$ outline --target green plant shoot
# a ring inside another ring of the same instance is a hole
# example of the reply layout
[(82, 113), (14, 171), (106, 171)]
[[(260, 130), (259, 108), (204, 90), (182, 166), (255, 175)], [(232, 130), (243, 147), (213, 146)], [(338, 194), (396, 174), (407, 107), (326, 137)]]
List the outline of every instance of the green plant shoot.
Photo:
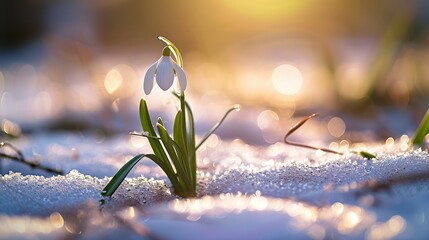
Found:
[[(229, 109), (222, 118), (203, 138), (197, 145), (195, 141), (195, 131), (193, 114), (191, 108), (185, 99), (184, 89), (186, 89), (187, 81), (185, 73), (183, 69), (183, 61), (180, 53), (177, 47), (169, 40), (161, 36), (157, 37), (167, 45), (163, 50), (161, 58), (156, 62), (150, 66), (146, 73), (143, 85), (145, 93), (149, 94), (153, 88), (155, 81), (161, 89), (165, 91), (171, 88), (176, 77), (178, 84), (178, 89), (172, 93), (180, 100), (180, 107), (174, 119), (172, 135), (169, 134), (161, 118), (158, 118), (154, 128), (147, 105), (146, 101), (143, 97), (140, 102), (139, 113), (143, 133), (139, 133), (133, 132), (132, 134), (141, 136), (147, 138), (152, 149), (153, 153), (149, 154), (140, 154), (131, 159), (119, 170), (102, 191), (103, 196), (112, 196), (128, 174), (137, 163), (142, 159), (147, 158), (153, 161), (164, 171), (171, 183), (175, 194), (182, 197), (196, 197), (196, 172), (197, 168), (196, 163), (196, 151), (214, 132), (222, 123), (229, 114), (234, 110), (239, 110), (239, 106), (236, 105)], [(170, 57), (173, 53), (175, 60)]]
[(413, 144), (418, 146), (423, 147), (424, 145), (426, 135), (429, 134), (429, 109), (428, 109), (421, 122), (416, 131), (412, 141)]

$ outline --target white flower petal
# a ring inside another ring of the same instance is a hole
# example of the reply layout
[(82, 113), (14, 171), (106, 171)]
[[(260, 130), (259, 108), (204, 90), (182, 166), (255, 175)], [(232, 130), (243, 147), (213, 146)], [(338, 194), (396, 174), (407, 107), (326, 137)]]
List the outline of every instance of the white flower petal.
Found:
[(184, 92), (187, 86), (187, 81), (186, 76), (183, 69), (176, 63), (173, 61), (172, 61), (174, 69), (175, 69), (176, 74), (179, 84), (180, 88), (180, 92)]
[(145, 75), (143, 85), (145, 94), (148, 95), (151, 91), (153, 88), (154, 83), (155, 79), (154, 80), (155, 74), (155, 73), (158, 62), (156, 62), (150, 66)]
[(173, 67), (171, 62), (171, 58), (166, 56), (163, 56), (159, 61), (158, 68), (157, 66), (156, 79), (157, 83), (162, 90), (167, 90), (172, 86), (174, 79), (174, 74)]

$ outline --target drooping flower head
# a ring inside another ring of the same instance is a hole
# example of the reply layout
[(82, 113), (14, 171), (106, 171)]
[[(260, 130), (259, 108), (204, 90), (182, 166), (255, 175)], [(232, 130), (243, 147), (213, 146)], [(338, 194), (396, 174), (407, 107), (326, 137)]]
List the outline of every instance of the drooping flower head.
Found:
[(178, 80), (179, 90), (182, 94), (186, 88), (187, 82), (186, 76), (183, 70), (171, 57), (171, 51), (169, 47), (165, 47), (162, 54), (161, 58), (156, 62), (150, 66), (145, 75), (143, 84), (145, 94), (149, 95), (148, 94), (152, 91), (155, 80), (161, 89), (165, 91), (171, 88), (174, 82), (175, 76)]

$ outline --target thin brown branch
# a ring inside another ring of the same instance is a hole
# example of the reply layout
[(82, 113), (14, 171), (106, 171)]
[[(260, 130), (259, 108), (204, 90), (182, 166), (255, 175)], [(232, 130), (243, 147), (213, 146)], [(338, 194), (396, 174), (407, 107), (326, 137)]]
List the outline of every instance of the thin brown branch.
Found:
[(52, 173), (63, 175), (63, 171), (59, 170), (46, 166), (40, 164), (40, 163), (32, 161), (27, 160), (24, 156), (20, 150), (11, 144), (6, 142), (0, 142), (0, 148), (4, 147), (8, 147), (13, 150), (16, 154), (18, 156), (11, 155), (4, 153), (0, 152), (0, 159), (4, 158), (19, 162), (27, 165), (33, 168), (41, 169), (42, 170)]
[(332, 150), (327, 148), (317, 147), (312, 146), (300, 143), (292, 142), (287, 140), (288, 137), (298, 129), (305, 123), (312, 118), (319, 115), (317, 114), (319, 113), (315, 113), (306, 117), (302, 120), (289, 129), (284, 138), (284, 142), (287, 144), (299, 147), (301, 147), (315, 150), (319, 150), (330, 153), (342, 155), (343, 153)]

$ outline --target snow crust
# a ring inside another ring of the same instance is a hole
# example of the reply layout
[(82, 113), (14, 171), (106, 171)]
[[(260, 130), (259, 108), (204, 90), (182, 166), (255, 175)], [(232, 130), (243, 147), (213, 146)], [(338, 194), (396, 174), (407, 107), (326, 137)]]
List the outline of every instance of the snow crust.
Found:
[[(132, 172), (111, 199), (103, 199), (99, 193), (116, 171), (132, 154), (148, 150), (148, 145), (130, 144), (131, 140), (118, 137), (104, 140), (102, 147), (95, 136), (60, 135), (36, 135), (31, 138), (21, 138), (14, 143), (22, 148), (26, 156), (39, 156), (43, 164), (53, 166), (60, 165), (68, 173), (64, 176), (54, 176), (31, 169), (21, 164), (2, 160), (2, 169), (14, 170), (0, 175), (0, 238), (13, 239), (52, 239), (76, 237), (83, 239), (114, 239), (118, 237), (136, 238), (186, 239), (193, 238), (216, 239), (258, 238), (273, 239), (279, 238), (300, 239), (391, 239), (422, 239), (429, 234), (428, 221), (429, 207), (426, 203), (429, 196), (429, 155), (427, 151), (410, 148), (406, 137), (388, 142), (369, 145), (351, 145), (342, 151), (348, 152), (342, 156), (300, 149), (277, 143), (267, 147), (251, 146), (239, 140), (208, 142), (198, 154), (198, 199), (181, 199), (173, 195), (170, 184), (159, 168), (148, 160), (143, 160)], [(376, 159), (367, 160), (349, 151), (362, 149), (378, 154)]]

